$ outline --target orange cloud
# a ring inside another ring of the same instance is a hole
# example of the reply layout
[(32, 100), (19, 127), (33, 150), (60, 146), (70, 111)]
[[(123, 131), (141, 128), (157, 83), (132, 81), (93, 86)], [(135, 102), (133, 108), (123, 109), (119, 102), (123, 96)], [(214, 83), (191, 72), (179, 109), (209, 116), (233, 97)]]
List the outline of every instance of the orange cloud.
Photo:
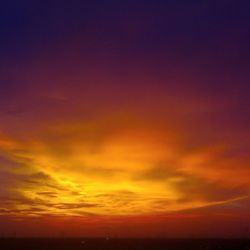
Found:
[[(42, 129), (30, 131), (25, 139), (4, 139), (1, 147), (7, 160), (0, 162), (6, 170), (0, 172), (1, 179), (9, 181), (2, 182), (2, 189), (9, 194), (2, 198), (1, 215), (7, 215), (40, 216), (45, 215), (70, 216), (84, 216), (93, 215), (104, 216), (160, 214), (234, 203), (249, 197), (249, 185), (245, 176), (249, 173), (247, 168), (242, 167), (238, 173), (233, 172), (234, 163), (243, 164), (237, 159), (225, 160), (224, 155), (227, 149), (217, 145), (191, 150), (187, 148), (187, 138), (182, 132), (178, 133), (178, 129), (169, 128), (168, 124), (149, 123), (145, 120), (140, 121), (132, 117), (125, 119), (121, 116), (115, 116), (110, 119), (72, 122), (66, 120), (64, 124), (52, 123), (48, 124)], [(15, 163), (18, 167), (12, 167)]]

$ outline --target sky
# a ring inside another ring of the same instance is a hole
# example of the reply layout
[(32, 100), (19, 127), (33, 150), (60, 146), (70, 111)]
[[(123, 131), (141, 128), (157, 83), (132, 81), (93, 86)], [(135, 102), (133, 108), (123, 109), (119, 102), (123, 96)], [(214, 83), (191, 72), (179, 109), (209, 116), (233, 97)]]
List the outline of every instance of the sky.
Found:
[(189, 1), (180, 0), (174, 1), (110, 1), (72, 1), (56, 0), (44, 1), (2, 1), (0, 10), (0, 235), (5, 236), (41, 236), (132, 237), (246, 237), (250, 226), (250, 64), (250, 2), (245, 0)]

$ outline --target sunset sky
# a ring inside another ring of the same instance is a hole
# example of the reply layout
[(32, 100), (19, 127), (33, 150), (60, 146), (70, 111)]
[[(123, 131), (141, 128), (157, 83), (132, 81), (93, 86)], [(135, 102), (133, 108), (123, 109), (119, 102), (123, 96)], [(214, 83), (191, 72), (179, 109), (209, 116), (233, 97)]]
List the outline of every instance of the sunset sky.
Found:
[(185, 0), (159, 1), (104, 1), (56, 0), (44, 1), (14, 0), (2, 2), (0, 8), (0, 228), (0, 235), (13, 236), (85, 236), (96, 237), (109, 235), (113, 237), (245, 237), (250, 226), (250, 5), (248, 0), (189, 1)]

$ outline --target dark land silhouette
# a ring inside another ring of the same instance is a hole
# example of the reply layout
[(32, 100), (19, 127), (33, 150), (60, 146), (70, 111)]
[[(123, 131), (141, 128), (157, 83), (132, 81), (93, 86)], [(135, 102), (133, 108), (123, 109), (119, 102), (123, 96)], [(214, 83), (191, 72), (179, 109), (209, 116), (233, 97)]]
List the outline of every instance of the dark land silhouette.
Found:
[(250, 250), (250, 240), (246, 239), (99, 239), (67, 238), (2, 238), (0, 241), (0, 249), (3, 250), (71, 250), (85, 249), (88, 250), (218, 250)]

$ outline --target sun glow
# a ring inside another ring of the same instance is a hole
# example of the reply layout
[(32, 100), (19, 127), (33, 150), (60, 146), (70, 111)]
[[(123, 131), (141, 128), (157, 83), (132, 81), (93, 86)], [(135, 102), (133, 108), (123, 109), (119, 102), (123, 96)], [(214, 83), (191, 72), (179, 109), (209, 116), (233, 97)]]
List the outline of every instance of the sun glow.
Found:
[[(5, 142), (1, 146), (21, 166), (12, 170), (14, 174), (26, 173), (19, 182), (15, 184), (14, 193), (19, 196), (20, 201), (13, 204), (13, 214), (27, 216), (57, 215), (62, 216), (80, 216), (93, 214), (100, 215), (126, 215), (166, 213), (227, 203), (241, 196), (233, 197), (228, 197), (223, 194), (217, 195), (216, 186), (213, 192), (213, 183), (199, 178), (204, 175), (204, 171), (200, 173), (194, 169), (200, 168), (199, 164), (209, 162), (209, 158), (214, 157), (208, 152), (192, 152), (184, 155), (180, 147), (181, 143), (180, 137), (166, 129), (162, 130), (155, 127), (148, 128), (139, 126), (136, 122), (133, 129), (119, 126), (111, 132), (105, 131), (97, 136), (100, 129), (96, 124), (92, 127), (88, 125), (67, 125), (66, 129), (55, 126), (56, 130), (48, 131), (40, 134), (35, 131), (33, 136), (25, 141), (13, 140), (12, 147), (7, 147)], [(114, 128), (113, 122), (110, 127)]]

